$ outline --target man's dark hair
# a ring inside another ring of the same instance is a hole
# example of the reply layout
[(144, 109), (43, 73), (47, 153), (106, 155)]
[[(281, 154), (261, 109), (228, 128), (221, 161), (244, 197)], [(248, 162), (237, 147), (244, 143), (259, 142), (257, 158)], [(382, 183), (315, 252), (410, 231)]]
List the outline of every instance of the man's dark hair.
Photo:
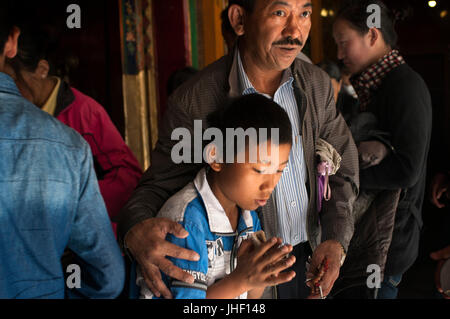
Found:
[(381, 10), (381, 26), (380, 30), (384, 39), (385, 43), (393, 48), (397, 48), (398, 35), (395, 30), (395, 18), (392, 11), (380, 0), (351, 0), (344, 3), (337, 15), (336, 20), (342, 19), (348, 21), (352, 27), (362, 35), (369, 33), (369, 27), (367, 23), (368, 18), (372, 13), (367, 11), (368, 6), (372, 4), (378, 5)]
[(338, 83), (341, 79), (341, 72), (339, 67), (338, 64), (330, 60), (325, 60), (317, 64), (317, 66), (324, 70), (330, 77), (338, 81)]
[(49, 60), (48, 54), (49, 52), (49, 35), (38, 25), (33, 26), (24, 24), (21, 25), (21, 34), (18, 41), (18, 51), (16, 57), (10, 62), (16, 70), (24, 70), (30, 72), (35, 71), (40, 60)]
[(235, 4), (238, 5), (242, 7), (248, 12), (250, 13), (253, 12), (254, 7), (256, 2), (256, 0), (229, 0), (229, 2), (228, 9), (231, 5)]
[(249, 13), (253, 12), (256, 0), (230, 0), (228, 6), (222, 11), (220, 16), (222, 24), (221, 26), (222, 28), (222, 33), (225, 37), (225, 33), (229, 33), (228, 34), (237, 36), (230, 22), (228, 17), (228, 13), (230, 6), (234, 4), (238, 5), (242, 7)]
[(15, 25), (15, 18), (14, 9), (12, 1), (6, 0), (1, 0), (0, 3), (0, 53), (2, 54), (6, 43)]
[(228, 7), (222, 11), (220, 16), (221, 20), (221, 26), (222, 34), (225, 40), (227, 40), (227, 37), (232, 38), (237, 38), (235, 31), (231, 25), (228, 15), (228, 11), (229, 7)]
[[(236, 129), (241, 128), (245, 131), (250, 128), (256, 129), (258, 144), (267, 141), (272, 141), (271, 128), (279, 129), (278, 133), (279, 137), (278, 144), (292, 144), (292, 127), (289, 117), (284, 109), (275, 102), (259, 94), (249, 94), (230, 100), (225, 107), (211, 114), (208, 118), (208, 123), (210, 127), (218, 128), (222, 133), (226, 141), (226, 128)], [(267, 139), (264, 139), (259, 133), (259, 129), (267, 129)], [(236, 155), (240, 151), (236, 149), (237, 137), (234, 141)], [(226, 158), (225, 150), (227, 145), (224, 145), (223, 158)], [(248, 138), (245, 145), (248, 145)]]

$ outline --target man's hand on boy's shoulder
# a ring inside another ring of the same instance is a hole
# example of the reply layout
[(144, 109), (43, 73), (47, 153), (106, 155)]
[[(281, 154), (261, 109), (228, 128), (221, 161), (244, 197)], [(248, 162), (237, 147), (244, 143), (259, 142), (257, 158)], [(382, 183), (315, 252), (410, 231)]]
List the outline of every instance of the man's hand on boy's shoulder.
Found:
[(165, 239), (169, 233), (179, 238), (185, 238), (190, 234), (178, 223), (166, 218), (150, 218), (135, 225), (127, 234), (125, 238), (125, 245), (139, 264), (146, 283), (155, 296), (159, 297), (162, 296), (167, 299), (173, 298), (170, 291), (163, 282), (161, 277), (160, 270), (168, 276), (191, 284), (194, 280), (193, 276), (176, 266), (166, 258), (166, 256), (193, 261), (199, 261), (199, 255), (195, 252), (175, 245), (169, 242)]

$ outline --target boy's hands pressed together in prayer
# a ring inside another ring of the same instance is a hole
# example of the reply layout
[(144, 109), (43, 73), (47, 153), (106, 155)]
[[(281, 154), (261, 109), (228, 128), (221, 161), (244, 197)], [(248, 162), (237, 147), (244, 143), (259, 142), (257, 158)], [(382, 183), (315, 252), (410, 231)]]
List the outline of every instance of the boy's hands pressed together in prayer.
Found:
[(281, 272), (291, 267), (295, 262), (295, 256), (285, 257), (293, 250), (291, 245), (280, 246), (283, 242), (278, 238), (273, 238), (257, 246), (254, 241), (250, 239), (243, 241), (239, 249), (237, 265), (236, 269), (229, 275), (212, 286), (208, 288), (207, 297), (212, 299), (221, 298), (232, 299), (248, 291), (248, 298), (260, 298), (264, 290), (268, 286), (272, 286), (291, 281), (296, 276), (295, 271)]

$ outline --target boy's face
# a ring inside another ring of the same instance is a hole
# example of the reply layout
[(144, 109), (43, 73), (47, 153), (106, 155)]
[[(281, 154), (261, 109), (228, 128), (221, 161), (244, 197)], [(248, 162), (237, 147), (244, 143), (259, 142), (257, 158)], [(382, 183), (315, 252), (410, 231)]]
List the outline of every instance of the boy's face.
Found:
[[(252, 150), (247, 150), (245, 163), (221, 164), (215, 164), (221, 167), (218, 170), (213, 167), (217, 174), (215, 180), (220, 189), (221, 197), (229, 202), (234, 203), (241, 208), (245, 210), (254, 210), (261, 206), (265, 205), (278, 182), (289, 159), (289, 155), (291, 147), (291, 144), (272, 145), (268, 142), (267, 147), (267, 156), (264, 158), (258, 155), (257, 163), (250, 163), (248, 153)], [(253, 146), (258, 148), (257, 153), (259, 155), (259, 146)]]

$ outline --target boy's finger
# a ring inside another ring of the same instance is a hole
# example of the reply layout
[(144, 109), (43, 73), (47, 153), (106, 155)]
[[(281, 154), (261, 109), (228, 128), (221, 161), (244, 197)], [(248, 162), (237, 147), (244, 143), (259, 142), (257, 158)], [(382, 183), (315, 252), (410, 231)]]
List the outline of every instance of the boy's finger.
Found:
[(268, 252), (273, 246), (277, 245), (277, 246), (281, 244), (281, 239), (273, 237), (274, 238), (272, 238), (268, 240), (264, 243), (256, 248), (254, 257), (257, 259), (258, 259)]
[(286, 258), (273, 264), (268, 266), (267, 269), (267, 271), (271, 274), (277, 275), (279, 273), (291, 267), (295, 262), (296, 261), (295, 256), (291, 256), (288, 258)]
[(273, 276), (275, 275), (270, 276), (268, 280), (266, 280), (266, 282), (269, 286), (273, 286), (289, 282), (294, 278), (295, 278), (296, 274), (294, 271), (291, 271), (287, 272), (279, 273), (278, 276)]
[(291, 252), (292, 252), (293, 247), (290, 245), (286, 245), (282, 247), (272, 247), (265, 255), (261, 261), (260, 260), (261, 265), (265, 266), (277, 263), (280, 261), (285, 260), (286, 255), (287, 255)]
[(239, 248), (237, 256), (239, 257), (245, 254), (253, 247), (253, 243), (252, 240), (248, 239), (242, 242)]

